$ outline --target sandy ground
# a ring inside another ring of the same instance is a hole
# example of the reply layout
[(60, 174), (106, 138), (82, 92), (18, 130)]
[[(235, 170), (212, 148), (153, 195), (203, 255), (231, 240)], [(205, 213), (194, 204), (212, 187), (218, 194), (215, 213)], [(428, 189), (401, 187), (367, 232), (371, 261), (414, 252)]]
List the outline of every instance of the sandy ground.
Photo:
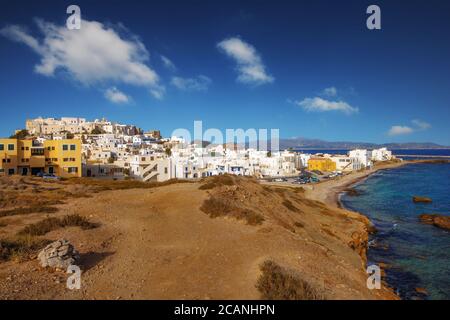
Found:
[(384, 164), (380, 163), (369, 170), (365, 170), (360, 172), (355, 172), (330, 180), (320, 183), (312, 185), (305, 189), (306, 191), (305, 195), (309, 198), (326, 203), (328, 205), (340, 207), (339, 200), (339, 194), (352, 185), (365, 179), (374, 173), (380, 170), (384, 170), (396, 168), (413, 162), (409, 161), (402, 161), (404, 162), (399, 162)]
[[(264, 261), (270, 259), (301, 274), (304, 279), (322, 291), (327, 299), (396, 299), (389, 289), (367, 290), (365, 269), (365, 250), (367, 243), (367, 220), (358, 214), (337, 208), (333, 205), (332, 196), (337, 188), (371, 173), (366, 172), (317, 185), (303, 194), (297, 190), (277, 191), (243, 179), (233, 186), (225, 186), (212, 190), (199, 190), (200, 183), (175, 184), (151, 189), (137, 189), (102, 191), (89, 198), (70, 198), (58, 206), (59, 210), (54, 216), (77, 213), (100, 225), (98, 229), (84, 230), (74, 227), (52, 231), (43, 237), (52, 240), (63, 238), (70, 240), (81, 254), (80, 264), (83, 269), (81, 290), (66, 289), (67, 274), (40, 268), (36, 259), (22, 262), (10, 261), (0, 263), (0, 299), (257, 299), (261, 297), (255, 285), (260, 274), (259, 266)], [(242, 221), (225, 217), (211, 218), (198, 208), (212, 194), (228, 197), (239, 206), (250, 208), (264, 216), (264, 222), (256, 227)], [(0, 228), (0, 238), (10, 237), (26, 225), (40, 220), (48, 214), (36, 214), (0, 218), (0, 222), (6, 221), (7, 226)], [(283, 204), (287, 199), (296, 207), (291, 211)], [(310, 199), (319, 200), (332, 205), (328, 206)]]

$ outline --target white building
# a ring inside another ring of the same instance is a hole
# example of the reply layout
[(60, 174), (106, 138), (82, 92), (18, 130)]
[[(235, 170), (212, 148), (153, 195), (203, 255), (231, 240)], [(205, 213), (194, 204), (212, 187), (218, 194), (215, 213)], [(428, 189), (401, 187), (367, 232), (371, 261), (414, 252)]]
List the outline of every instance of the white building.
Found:
[(372, 160), (371, 162), (372, 153), (369, 151), (365, 149), (357, 149), (349, 151), (348, 155), (352, 158), (356, 158), (358, 162), (361, 166), (361, 168), (365, 168), (373, 166), (372, 165)]
[(382, 148), (378, 149), (375, 149), (371, 151), (371, 160), (374, 161), (387, 161), (392, 159), (393, 158), (392, 153), (393, 152), (386, 149), (388, 148)]

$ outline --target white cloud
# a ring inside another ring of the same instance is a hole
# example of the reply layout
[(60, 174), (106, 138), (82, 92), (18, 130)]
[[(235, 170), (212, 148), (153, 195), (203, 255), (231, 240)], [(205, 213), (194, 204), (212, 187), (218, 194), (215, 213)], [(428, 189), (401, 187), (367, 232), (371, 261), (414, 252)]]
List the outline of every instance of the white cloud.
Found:
[(173, 77), (171, 81), (171, 84), (178, 88), (178, 89), (186, 91), (206, 91), (211, 83), (212, 81), (211, 79), (203, 75), (199, 75), (199, 76), (195, 78), (191, 78)]
[(274, 81), (274, 78), (266, 72), (266, 68), (262, 61), (261, 57), (253, 46), (236, 37), (232, 37), (227, 39), (226, 39), (217, 44), (217, 47), (227, 54), (227, 55), (235, 60), (237, 64), (237, 69), (239, 73), (237, 80), (243, 83), (260, 85), (261, 84), (270, 83)]
[(76, 81), (85, 85), (90, 85), (108, 83), (123, 83), (145, 87), (155, 96), (162, 96), (164, 89), (160, 84), (158, 74), (146, 64), (149, 58), (148, 52), (144, 45), (136, 36), (130, 35), (126, 37), (120, 35), (113, 29), (104, 25), (100, 22), (83, 20), (80, 30), (69, 30), (64, 26), (59, 26), (36, 18), (37, 27), (43, 35), (42, 40), (31, 36), (24, 28), (14, 25), (7, 26), (0, 30), (0, 34), (12, 40), (25, 44), (41, 57), (40, 63), (35, 66), (35, 72), (45, 76), (54, 76), (59, 71), (68, 74)]
[(168, 69), (172, 71), (174, 71), (176, 70), (176, 66), (175, 65), (170, 59), (165, 56), (161, 55), (161, 59), (163, 63), (164, 66)]
[(413, 122), (412, 123), (420, 130), (426, 130), (432, 127), (431, 126), (429, 123), (416, 119), (411, 121)]
[(354, 107), (343, 101), (331, 101), (318, 97), (312, 98), (306, 98), (301, 101), (293, 101), (293, 103), (301, 107), (305, 110), (311, 112), (316, 112), (337, 111), (343, 112), (349, 114), (358, 112), (358, 108)]
[(409, 126), (405, 126), (399, 125), (392, 126), (388, 132), (388, 135), (393, 136), (410, 134), (419, 131), (423, 131), (428, 129), (431, 128), (431, 124), (428, 123), (424, 121), (416, 119), (415, 119), (410, 122), (413, 124), (413, 127)]
[(388, 135), (393, 136), (401, 135), (405, 135), (413, 133), (415, 131), (410, 127), (409, 126), (393, 125), (388, 132)]
[(325, 88), (322, 93), (322, 94), (327, 96), (334, 97), (337, 95), (337, 89), (334, 87), (328, 87), (330, 88)]
[(105, 98), (114, 103), (120, 104), (124, 104), (129, 103), (131, 99), (126, 94), (119, 90), (115, 87), (110, 87), (112, 88), (107, 89), (104, 93)]

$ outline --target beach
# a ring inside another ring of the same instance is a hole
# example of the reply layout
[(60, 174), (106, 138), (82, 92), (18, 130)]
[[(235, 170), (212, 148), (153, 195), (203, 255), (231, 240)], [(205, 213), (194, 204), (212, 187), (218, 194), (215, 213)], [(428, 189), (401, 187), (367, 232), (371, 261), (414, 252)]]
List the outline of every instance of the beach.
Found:
[(335, 207), (341, 207), (339, 200), (339, 195), (348, 188), (353, 185), (367, 178), (374, 173), (381, 170), (391, 169), (413, 163), (417, 163), (419, 161), (401, 161), (403, 162), (380, 163), (374, 166), (373, 168), (362, 171), (354, 172), (336, 178), (331, 180), (323, 181), (319, 183), (305, 187), (305, 194), (308, 198), (322, 202)]
[[(361, 216), (376, 233), (370, 237), (371, 246), (366, 253), (367, 263), (383, 266), (384, 279), (402, 299), (440, 299), (448, 297), (448, 279), (441, 274), (448, 264), (447, 255), (441, 253), (448, 247), (448, 238), (445, 230), (427, 226), (420, 222), (419, 215), (425, 212), (437, 212), (445, 215), (448, 209), (445, 193), (448, 187), (446, 182), (448, 160), (412, 160), (397, 163), (383, 164), (363, 172), (356, 172), (331, 180), (305, 187), (305, 195), (310, 198)], [(410, 197), (416, 194), (433, 197), (433, 205), (413, 204)], [(370, 176), (382, 170), (386, 171), (367, 181)]]
[(347, 189), (356, 184), (366, 179), (371, 175), (381, 170), (387, 170), (396, 168), (411, 164), (430, 163), (448, 163), (448, 160), (428, 160), (424, 159), (422, 160), (405, 160), (397, 162), (392, 162), (384, 163), (382, 162), (378, 163), (370, 169), (350, 173), (331, 180), (322, 181), (322, 182), (304, 187), (306, 196), (310, 199), (320, 201), (329, 205), (337, 207), (341, 207), (339, 199), (339, 195)]

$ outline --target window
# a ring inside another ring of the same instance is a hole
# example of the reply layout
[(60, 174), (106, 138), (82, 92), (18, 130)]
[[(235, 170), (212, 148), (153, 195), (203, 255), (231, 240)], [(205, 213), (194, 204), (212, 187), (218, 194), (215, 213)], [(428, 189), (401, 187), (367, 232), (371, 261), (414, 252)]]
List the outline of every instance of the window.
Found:
[(14, 144), (8, 144), (8, 150), (10, 151), (14, 151)]
[(8, 173), (9, 175), (13, 175), (15, 173), (14, 169), (8, 169)]
[(55, 149), (54, 145), (52, 148), (52, 151), (56, 150)]
[(58, 159), (56, 158), (52, 158), (53, 163), (54, 162), (57, 162)]
[(164, 169), (164, 173), (167, 174), (168, 173), (168, 169), (166, 166)]
[(4, 173), (4, 169), (0, 169), (0, 173)]
[(68, 170), (69, 173), (77, 173), (78, 171), (78, 167), (69, 167)]
[(63, 151), (67, 151), (68, 149), (68, 145), (64, 144), (63, 147)]
[(21, 147), (21, 150), (24, 151), (26, 149), (23, 147)]
[(76, 149), (76, 145), (72, 145), (74, 144), (70, 145), (70, 149), (71, 151), (75, 151)]
[(44, 148), (32, 148), (31, 153), (31, 154), (36, 156), (43, 155), (44, 155)]
[(3, 151), (4, 149), (4, 144), (0, 144), (0, 151)]
[(47, 147), (47, 150), (50, 151), (51, 151), (51, 147)]
[(28, 151), (29, 149), (29, 147), (24, 148)]
[(68, 161), (68, 158), (64, 158), (63, 161), (66, 162)]

